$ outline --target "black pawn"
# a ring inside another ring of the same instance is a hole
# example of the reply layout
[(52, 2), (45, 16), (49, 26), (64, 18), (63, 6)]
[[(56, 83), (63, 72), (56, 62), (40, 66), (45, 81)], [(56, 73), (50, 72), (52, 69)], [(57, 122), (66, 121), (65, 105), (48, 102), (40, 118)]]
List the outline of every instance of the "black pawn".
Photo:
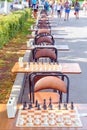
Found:
[(44, 99), (43, 108), (45, 111), (47, 108), (46, 103), (46, 99)]
[(50, 96), (49, 101), (49, 106), (48, 106), (52, 111), (52, 100)]
[(61, 110), (61, 103), (59, 101), (58, 106), (58, 110)]
[(32, 109), (32, 102), (30, 102), (29, 105), (28, 109)]
[(38, 110), (42, 109), (40, 108), (40, 104), (39, 103), (37, 107), (38, 109)]
[(71, 102), (71, 110), (75, 109), (74, 108), (73, 102)]
[(64, 103), (64, 107), (66, 111), (67, 109), (67, 103)]
[(38, 100), (36, 100), (35, 105), (35, 107), (38, 107)]

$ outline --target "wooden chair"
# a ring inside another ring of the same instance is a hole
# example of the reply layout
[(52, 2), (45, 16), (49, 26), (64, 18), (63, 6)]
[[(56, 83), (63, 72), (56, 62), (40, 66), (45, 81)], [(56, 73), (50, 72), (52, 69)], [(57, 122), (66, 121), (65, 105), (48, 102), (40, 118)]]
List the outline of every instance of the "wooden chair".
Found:
[(34, 45), (40, 45), (45, 43), (47, 45), (54, 45), (55, 41), (52, 35), (51, 34), (47, 34), (41, 33), (42, 34), (37, 34), (34, 39)]
[(51, 62), (55, 61), (53, 62), (58, 62), (58, 50), (54, 47), (49, 47), (45, 46), (47, 47), (43, 46), (45, 47), (35, 47), (32, 51), (33, 62), (34, 60), (35, 62), (40, 61), (38, 60), (42, 58), (47, 59), (48, 58)]
[[(36, 72), (38, 73), (33, 73), (30, 75), (31, 85), (30, 90), (31, 94), (31, 98), (30, 98), (34, 103), (37, 99), (39, 102), (40, 103), (42, 103), (44, 98), (45, 99), (46, 99), (48, 103), (49, 98), (52, 98), (52, 102), (55, 103), (61, 102), (62, 103), (63, 98), (63, 94), (67, 95), (66, 96), (64, 100), (64, 102), (68, 103), (69, 101), (69, 80), (68, 76), (60, 72), (42, 72), (44, 73), (38, 72), (40, 73)], [(48, 91), (41, 91), (43, 90), (48, 90)], [(49, 89), (51, 90), (52, 89), (53, 91), (49, 91)], [(55, 93), (54, 90), (57, 90)], [(38, 77), (43, 76), (40, 78)]]

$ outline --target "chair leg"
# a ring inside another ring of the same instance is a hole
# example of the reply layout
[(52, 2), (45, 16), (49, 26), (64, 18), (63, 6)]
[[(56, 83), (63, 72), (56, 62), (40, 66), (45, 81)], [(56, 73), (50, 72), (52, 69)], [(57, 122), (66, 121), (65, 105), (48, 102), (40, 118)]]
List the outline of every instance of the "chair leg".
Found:
[(59, 91), (60, 97), (60, 103), (62, 103), (62, 92)]
[(32, 75), (29, 75), (29, 97), (31, 102), (31, 79), (30, 81), (31, 77), (30, 76)]

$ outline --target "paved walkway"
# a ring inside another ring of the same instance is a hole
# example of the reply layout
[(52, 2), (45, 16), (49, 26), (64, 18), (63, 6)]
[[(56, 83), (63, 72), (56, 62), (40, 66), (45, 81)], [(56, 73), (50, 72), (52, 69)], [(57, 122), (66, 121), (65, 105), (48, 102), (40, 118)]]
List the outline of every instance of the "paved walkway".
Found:
[[(86, 71), (87, 67), (87, 15), (85, 16), (81, 10), (80, 13), (80, 17), (79, 19), (75, 19), (74, 12), (72, 11), (71, 10), (70, 17), (69, 21), (64, 21), (64, 13), (61, 19), (56, 18), (55, 15), (53, 19), (57, 24), (58, 31), (52, 32), (53, 34), (57, 34), (65, 39), (56, 39), (56, 44), (61, 44), (65, 45), (65, 44), (69, 46), (70, 50), (71, 51), (63, 52), (59, 52), (59, 62), (69, 62), (73, 63), (74, 62), (78, 62), (81, 68), (82, 72), (81, 74), (74, 75), (74, 74), (69, 75), (70, 81), (70, 97), (69, 101), (71, 102), (72, 101), (78, 103), (87, 103), (87, 69)], [(24, 101), (27, 97), (28, 99), (27, 94), (28, 84), (27, 83), (26, 88), (24, 94), (23, 99)]]

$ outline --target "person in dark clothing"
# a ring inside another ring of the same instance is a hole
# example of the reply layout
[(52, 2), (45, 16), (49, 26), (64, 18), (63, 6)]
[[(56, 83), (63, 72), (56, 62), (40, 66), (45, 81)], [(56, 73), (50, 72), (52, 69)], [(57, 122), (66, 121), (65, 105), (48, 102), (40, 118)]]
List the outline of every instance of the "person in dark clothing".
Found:
[(75, 4), (74, 2), (74, 7), (76, 19), (79, 19), (79, 16), (80, 4), (78, 1), (79, 0), (76, 0)]

